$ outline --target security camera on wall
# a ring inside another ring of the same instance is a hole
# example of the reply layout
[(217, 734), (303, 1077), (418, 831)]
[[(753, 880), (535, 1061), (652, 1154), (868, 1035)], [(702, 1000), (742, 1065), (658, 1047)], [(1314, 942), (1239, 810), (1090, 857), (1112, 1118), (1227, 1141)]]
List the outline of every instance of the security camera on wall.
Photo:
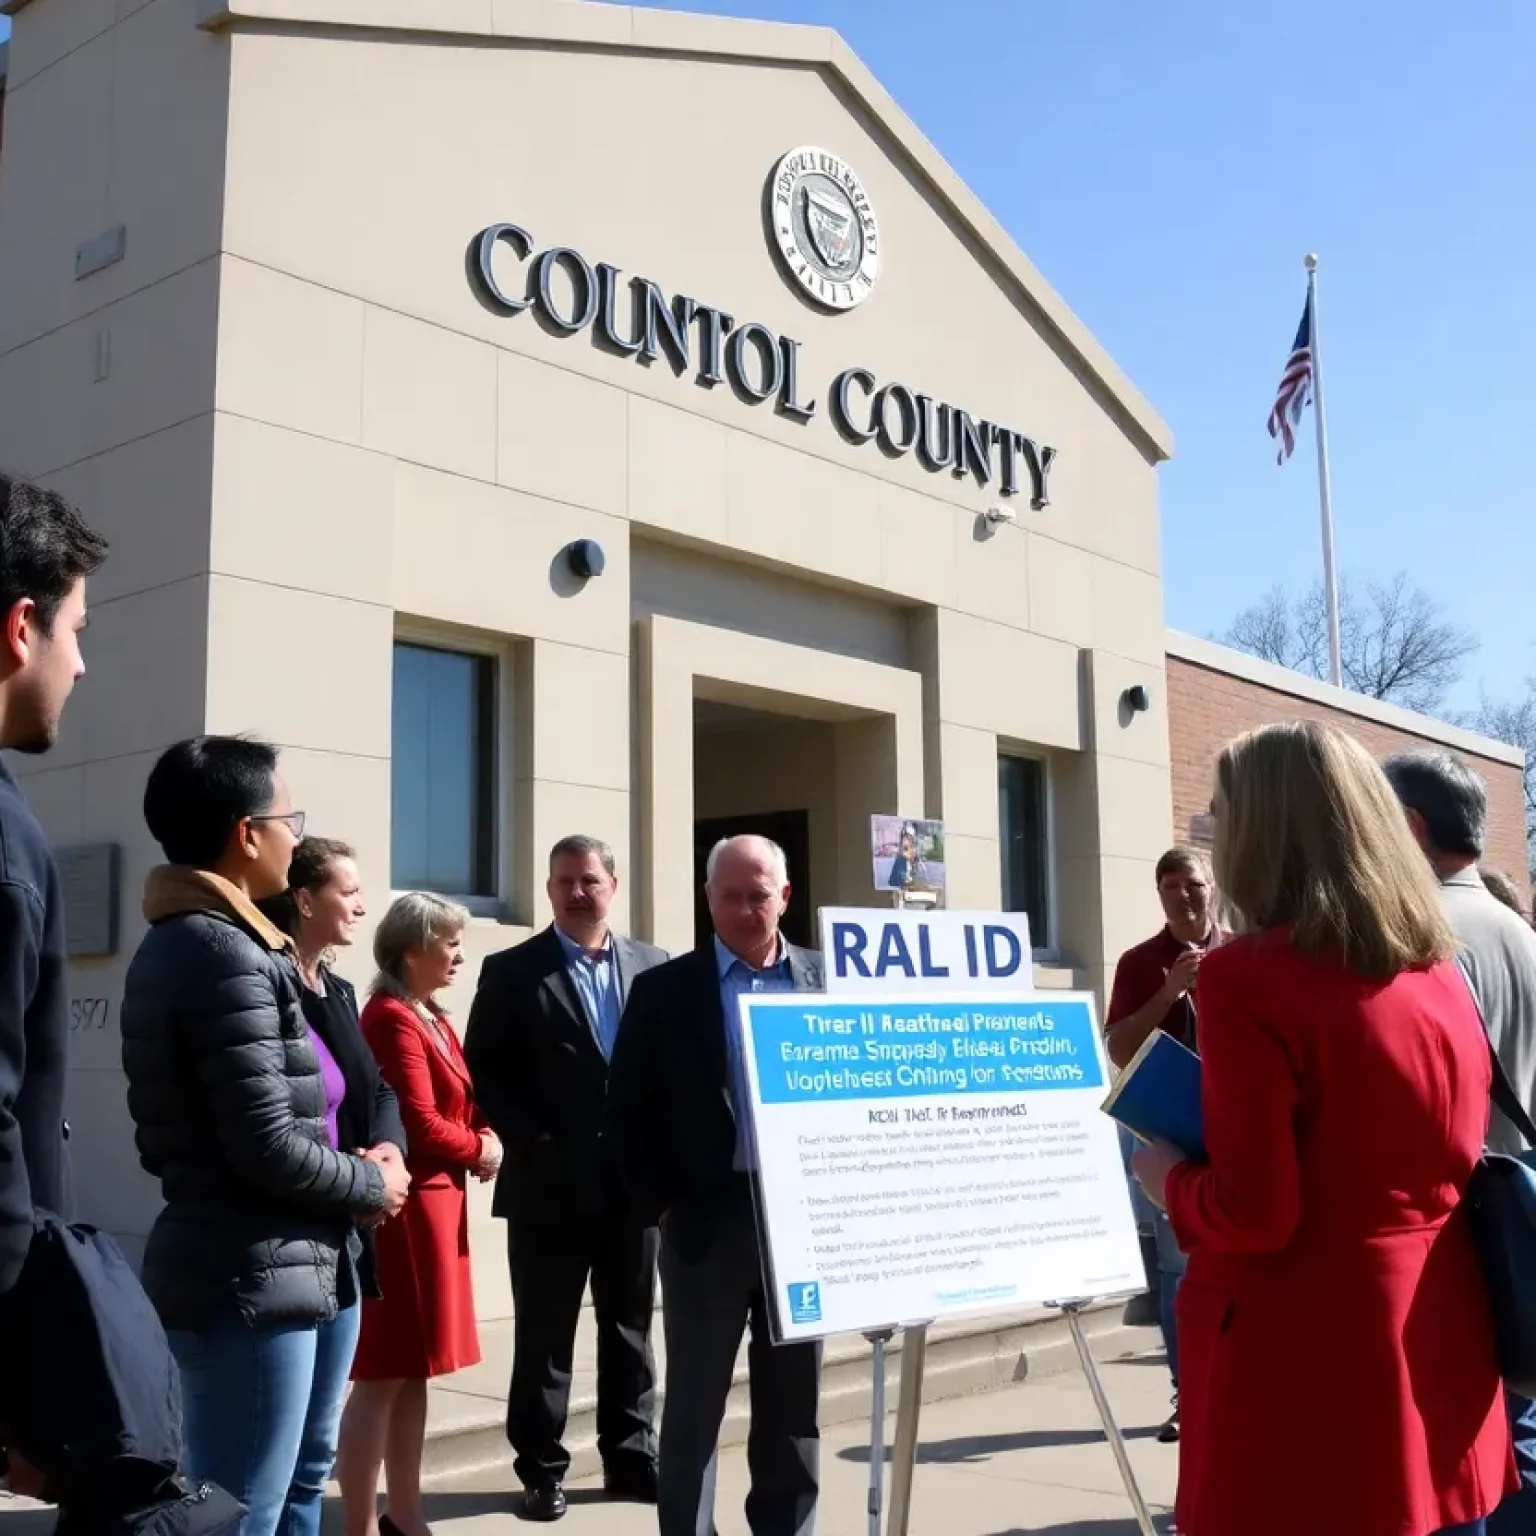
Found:
[(1016, 523), (1017, 514), (1013, 508), (1002, 505), (994, 505), (986, 510), (985, 519), (988, 524), (993, 526)]

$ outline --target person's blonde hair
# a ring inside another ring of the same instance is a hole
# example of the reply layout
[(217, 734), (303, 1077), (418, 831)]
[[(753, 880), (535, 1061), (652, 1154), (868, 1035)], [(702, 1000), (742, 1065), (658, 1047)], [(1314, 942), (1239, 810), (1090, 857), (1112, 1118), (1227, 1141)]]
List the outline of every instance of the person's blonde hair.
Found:
[(1308, 722), (1267, 726), (1230, 742), (1217, 764), (1217, 824), (1214, 851), (1215, 876), (1228, 905), (1246, 931), (1290, 924), (1293, 947), (1310, 956), (1340, 960), (1358, 974), (1379, 980), (1450, 957), (1456, 948), (1428, 862), (1414, 840), (1399, 800), (1381, 769), (1357, 741), (1334, 727)]
[(463, 932), (471, 916), (464, 907), (430, 893), (408, 892), (393, 901), (376, 929), (373, 941), (373, 952), (378, 971), (372, 990), (402, 995), (406, 959), (410, 951), (424, 949), (436, 938), (453, 938)]

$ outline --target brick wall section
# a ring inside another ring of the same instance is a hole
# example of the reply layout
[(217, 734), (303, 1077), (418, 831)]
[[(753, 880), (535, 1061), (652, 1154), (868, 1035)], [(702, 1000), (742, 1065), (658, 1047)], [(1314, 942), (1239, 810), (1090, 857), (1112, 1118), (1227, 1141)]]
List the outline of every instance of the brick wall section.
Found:
[[(1445, 743), (1402, 730), (1170, 655), (1166, 663), (1175, 837), (1188, 839), (1192, 817), (1208, 811), (1216, 758), (1222, 746), (1232, 737), (1261, 725), (1305, 719), (1327, 722), (1349, 731), (1379, 759), (1398, 751), (1422, 747), (1443, 748)], [(1507, 871), (1529, 896), (1522, 775), (1517, 766), (1452, 747), (1486, 781), (1489, 794), (1489, 828), (1484, 863)]]

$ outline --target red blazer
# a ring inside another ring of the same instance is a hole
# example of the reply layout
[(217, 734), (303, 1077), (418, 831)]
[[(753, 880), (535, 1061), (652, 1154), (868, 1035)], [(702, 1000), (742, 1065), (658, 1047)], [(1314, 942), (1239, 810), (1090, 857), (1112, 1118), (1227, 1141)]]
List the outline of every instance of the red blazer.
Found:
[(450, 1050), (448, 1055), (438, 1048), (422, 1020), (402, 1001), (377, 993), (364, 1010), (360, 1025), (385, 1081), (395, 1090), (408, 1145), (407, 1164), (415, 1181), (425, 1181), (437, 1173), (449, 1172), (462, 1187), (466, 1172), (480, 1160), (480, 1132), (490, 1126), (474, 1103), (470, 1079), (457, 1037), (445, 1020), (442, 1028)]
[(479, 1159), (484, 1117), (474, 1105), (468, 1071), (451, 1027), (442, 1021), (447, 1050), (440, 1049), (414, 1009), (391, 997), (377, 993), (362, 1012), (361, 1027), (385, 1080), (395, 1091), (408, 1145), (407, 1163), (413, 1177), (410, 1192), (401, 1215), (379, 1228), (375, 1238), (381, 1299), (365, 1301), (359, 1343), (353, 1366), (354, 1380), (421, 1379), (454, 1371), (479, 1362), (468, 1235), (466, 1175)]
[(1485, 1516), (1516, 1483), (1484, 1287), (1459, 1203), (1482, 1147), (1488, 1116), (1491, 1065), (1480, 1020), (1453, 963), (1375, 983), (1297, 954), (1283, 929), (1237, 939), (1206, 957), (1199, 981), (1207, 1164), (1180, 1163), (1167, 1182), (1168, 1213), (1189, 1263), (1178, 1301), (1182, 1437), (1177, 1522), (1188, 1536), (1419, 1536)]

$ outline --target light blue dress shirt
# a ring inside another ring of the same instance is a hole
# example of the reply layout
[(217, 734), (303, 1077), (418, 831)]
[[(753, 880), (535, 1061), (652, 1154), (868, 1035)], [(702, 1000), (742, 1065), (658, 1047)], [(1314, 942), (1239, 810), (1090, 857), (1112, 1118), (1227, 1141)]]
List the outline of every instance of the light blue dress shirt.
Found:
[(755, 1165), (749, 1133), (750, 1097), (738, 1002), (746, 994), (793, 991), (793, 981), (786, 947), (781, 935), (778, 941), (778, 957), (774, 964), (760, 971), (754, 970), (727, 948), (716, 934), (714, 940), (730, 1076), (730, 1085), (736, 1123), (736, 1145), (733, 1166), (737, 1171), (751, 1171)]
[(566, 969), (576, 989), (589, 1023), (593, 1027), (605, 1059), (611, 1059), (619, 1028), (622, 1011), (620, 982), (611, 933), (605, 936), (604, 948), (594, 954), (589, 952), (556, 927), (555, 932), (565, 957)]

